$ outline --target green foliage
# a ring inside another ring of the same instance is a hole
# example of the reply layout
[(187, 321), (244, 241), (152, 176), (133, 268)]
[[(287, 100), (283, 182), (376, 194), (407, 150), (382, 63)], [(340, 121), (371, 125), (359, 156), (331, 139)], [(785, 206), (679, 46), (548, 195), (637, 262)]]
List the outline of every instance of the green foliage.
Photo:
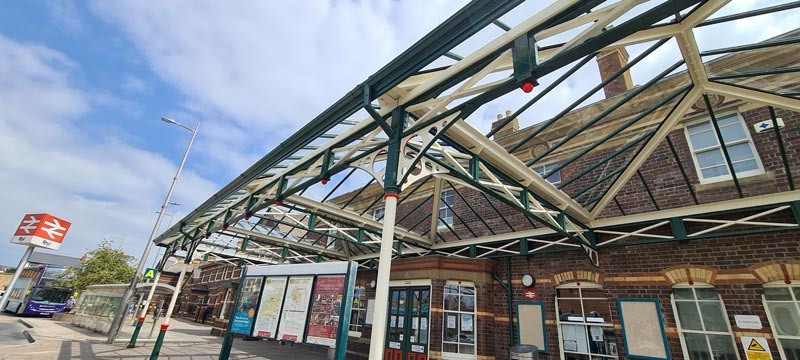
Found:
[(135, 273), (135, 268), (131, 264), (135, 258), (119, 249), (113, 249), (109, 242), (102, 242), (97, 249), (91, 251), (86, 254), (86, 258), (81, 267), (68, 267), (65, 272), (61, 274), (56, 282), (56, 286), (72, 287), (78, 290), (84, 290), (88, 285), (122, 283), (129, 283)]

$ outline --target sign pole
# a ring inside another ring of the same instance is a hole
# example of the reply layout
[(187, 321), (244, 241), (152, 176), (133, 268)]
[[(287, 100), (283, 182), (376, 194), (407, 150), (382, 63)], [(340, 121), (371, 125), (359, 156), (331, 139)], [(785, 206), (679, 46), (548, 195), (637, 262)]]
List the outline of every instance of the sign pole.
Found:
[(28, 246), (20, 261), (12, 278), (8, 286), (5, 294), (1, 300), (0, 298), (0, 309), (4, 309), (8, 299), (13, 289), (16, 282), (20, 276), (23, 270), (24, 266), (28, 261), (30, 257), (33, 252), (34, 246)]

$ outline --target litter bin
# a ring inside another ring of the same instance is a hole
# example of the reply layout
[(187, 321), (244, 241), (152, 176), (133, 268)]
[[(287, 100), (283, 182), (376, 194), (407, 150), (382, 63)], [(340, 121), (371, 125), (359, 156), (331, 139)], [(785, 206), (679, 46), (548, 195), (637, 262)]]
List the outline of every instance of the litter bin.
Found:
[(510, 360), (521, 360), (538, 359), (538, 349), (535, 345), (522, 344), (518, 344), (520, 345), (515, 345), (510, 348)]

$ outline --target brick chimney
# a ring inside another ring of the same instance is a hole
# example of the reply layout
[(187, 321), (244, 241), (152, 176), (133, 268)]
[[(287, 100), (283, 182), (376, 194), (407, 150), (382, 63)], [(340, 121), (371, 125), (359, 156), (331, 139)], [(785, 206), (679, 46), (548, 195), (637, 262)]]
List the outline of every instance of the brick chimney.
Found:
[[(623, 46), (613, 49), (600, 52), (597, 56), (597, 62), (602, 80), (606, 79), (628, 63), (629, 55)], [(605, 98), (609, 98), (624, 93), (632, 89), (633, 87), (630, 71), (628, 70), (604, 87)]]
[[(509, 122), (503, 128), (498, 131), (493, 135), (493, 139), (497, 139), (513, 133), (519, 131), (520, 127), (518, 119), (515, 118)], [(504, 117), (502, 113), (497, 115), (497, 121), (492, 123), (492, 131), (499, 126), (501, 121), (508, 117), (512, 115), (512, 111), (508, 110), (507, 109)]]

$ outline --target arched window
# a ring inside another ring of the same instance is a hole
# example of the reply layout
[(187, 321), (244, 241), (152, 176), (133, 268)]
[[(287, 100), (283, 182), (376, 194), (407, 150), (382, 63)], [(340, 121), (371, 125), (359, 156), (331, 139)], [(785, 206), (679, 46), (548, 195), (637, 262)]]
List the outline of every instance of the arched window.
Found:
[(672, 301), (673, 309), (676, 315), (676, 321), (680, 335), (681, 343), (685, 357), (691, 360), (739, 360), (729, 322), (723, 302), (711, 284), (698, 284), (690, 285), (686, 283), (680, 283), (673, 286)]
[(618, 350), (609, 303), (604, 291), (599, 284), (585, 282), (575, 282), (557, 286), (556, 309), (562, 359), (582, 359), (617, 358)]
[(791, 360), (800, 360), (800, 283), (796, 282), (788, 285), (782, 281), (765, 284), (763, 298), (764, 306), (767, 311), (768, 319), (780, 351), (782, 359)]

